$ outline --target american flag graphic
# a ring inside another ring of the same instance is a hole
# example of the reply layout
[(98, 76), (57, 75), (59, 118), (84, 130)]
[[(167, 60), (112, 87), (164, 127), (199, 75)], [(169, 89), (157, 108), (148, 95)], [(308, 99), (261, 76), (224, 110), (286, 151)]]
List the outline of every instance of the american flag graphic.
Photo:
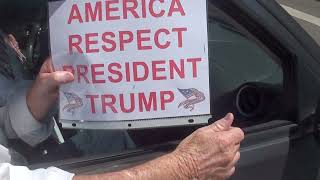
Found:
[(81, 98), (77, 95), (74, 93), (67, 92), (63, 92), (66, 98), (67, 98), (68, 104), (67, 104), (63, 107), (63, 111), (66, 111), (71, 113), (74, 114), (75, 110), (83, 106), (83, 102)]
[(183, 107), (186, 109), (190, 109), (190, 111), (193, 111), (195, 107), (195, 104), (197, 104), (204, 101), (205, 99), (204, 93), (194, 88), (186, 89), (179, 89), (178, 87), (179, 92), (186, 98), (186, 100), (180, 103), (178, 107), (178, 108)]

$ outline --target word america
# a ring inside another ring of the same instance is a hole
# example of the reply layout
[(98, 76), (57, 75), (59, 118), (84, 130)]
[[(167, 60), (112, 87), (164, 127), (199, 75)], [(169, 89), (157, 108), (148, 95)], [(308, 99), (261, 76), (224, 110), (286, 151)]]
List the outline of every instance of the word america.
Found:
[(152, 18), (170, 17), (177, 14), (177, 15), (184, 16), (186, 15), (185, 11), (180, 1), (181, 0), (171, 0), (170, 7), (165, 7), (161, 6), (168, 0), (106, 0), (104, 1), (97, 1), (96, 3), (88, 2), (82, 6), (78, 4), (73, 4), (71, 8), (69, 16), (67, 22), (68, 24), (89, 22), (104, 21), (127, 19), (130, 17), (137, 19), (142, 18), (154, 17)]

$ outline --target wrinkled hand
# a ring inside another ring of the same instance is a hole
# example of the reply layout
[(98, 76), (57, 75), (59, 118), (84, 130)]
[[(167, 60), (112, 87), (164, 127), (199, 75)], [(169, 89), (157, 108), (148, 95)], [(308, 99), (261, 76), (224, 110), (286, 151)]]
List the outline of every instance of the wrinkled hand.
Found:
[(33, 85), (29, 90), (27, 94), (27, 104), (30, 111), (36, 120), (42, 120), (47, 114), (51, 107), (56, 101), (58, 97), (59, 93), (59, 86), (73, 81), (74, 77), (72, 73), (63, 71), (56, 71), (54, 70), (51, 57), (49, 57), (43, 64), (39, 73)]
[(185, 173), (184, 176), (188, 179), (198, 179), (205, 180), (209, 179), (220, 180), (229, 178), (235, 171), (235, 166), (240, 157), (239, 149), (240, 143), (244, 138), (244, 134), (242, 130), (238, 128), (231, 127), (234, 117), (230, 112), (227, 116), (211, 125), (200, 129), (196, 131), (191, 135), (181, 142), (180, 144), (174, 152), (175, 156), (179, 157), (180, 167), (188, 169), (181, 171)]

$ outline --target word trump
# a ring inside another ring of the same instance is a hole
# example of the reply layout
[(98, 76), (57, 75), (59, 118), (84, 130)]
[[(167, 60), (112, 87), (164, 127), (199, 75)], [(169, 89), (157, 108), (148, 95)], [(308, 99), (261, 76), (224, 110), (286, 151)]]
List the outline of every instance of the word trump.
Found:
[[(117, 96), (113, 94), (97, 95), (86, 95), (86, 98), (90, 101), (90, 105), (91, 113), (95, 114), (95, 113), (99, 112), (106, 113), (110, 112), (117, 113), (121, 112), (124, 113), (131, 113), (135, 111), (140, 112), (147, 112), (160, 110), (165, 111), (166, 109), (166, 105), (173, 102), (175, 98), (173, 91), (159, 91), (161, 92), (139, 93), (131, 93), (128, 95), (121, 94)], [(124, 98), (129, 95), (129, 100)], [(115, 106), (119, 103), (119, 107)]]

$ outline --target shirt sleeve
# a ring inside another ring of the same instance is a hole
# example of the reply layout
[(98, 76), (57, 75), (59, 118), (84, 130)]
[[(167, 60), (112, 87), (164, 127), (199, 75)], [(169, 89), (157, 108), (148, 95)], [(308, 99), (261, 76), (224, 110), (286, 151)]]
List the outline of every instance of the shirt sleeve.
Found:
[(29, 86), (24, 83), (18, 85), (8, 98), (6, 108), (7, 108), (4, 114), (4, 127), (6, 134), (9, 138), (19, 138), (31, 146), (35, 146), (43, 141), (49, 137), (52, 131), (54, 125), (52, 119), (45, 121), (42, 123), (34, 119), (33, 115), (30, 112), (26, 102), (26, 93)]
[(54, 167), (52, 167), (45, 169), (41, 169), (31, 170), (24, 166), (14, 166), (10, 164), (6, 163), (2, 163), (1, 165), (0, 163), (0, 179), (21, 180), (21, 179), (28, 180), (71, 180), (74, 176), (74, 174), (70, 173)]

